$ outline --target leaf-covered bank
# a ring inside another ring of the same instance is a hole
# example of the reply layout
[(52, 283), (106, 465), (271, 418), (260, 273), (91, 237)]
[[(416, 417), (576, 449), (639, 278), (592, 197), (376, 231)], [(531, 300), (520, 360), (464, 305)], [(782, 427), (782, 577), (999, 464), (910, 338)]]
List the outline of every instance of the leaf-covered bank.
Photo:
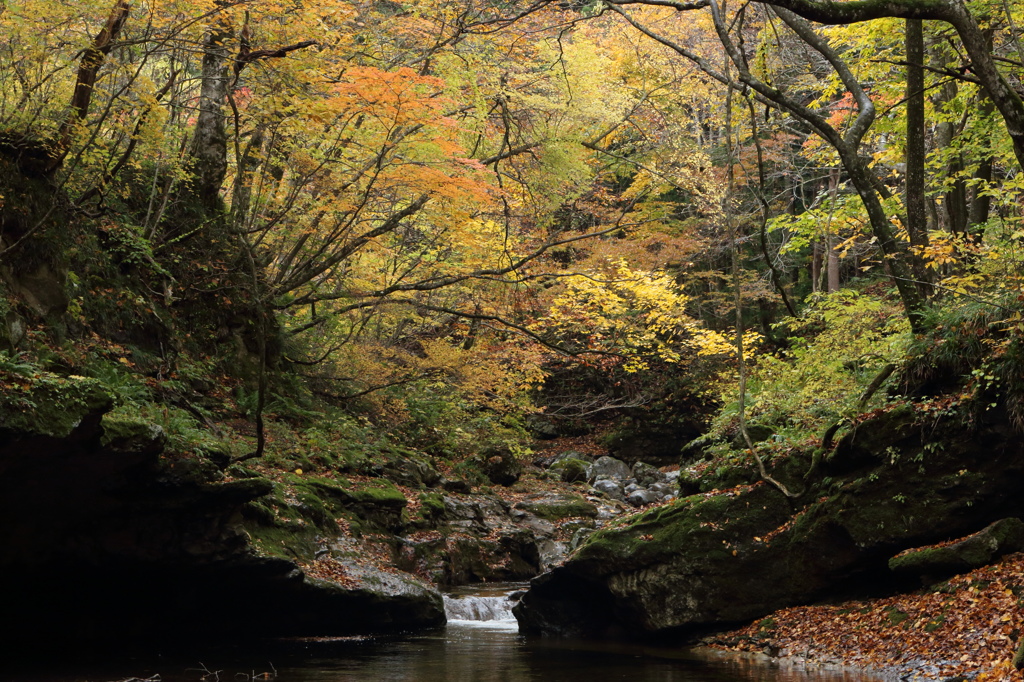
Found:
[(771, 658), (792, 657), (814, 665), (840, 664), (883, 671), (901, 680), (959, 679), (1015, 681), (1023, 678), (1018, 664), (1021, 657), (1022, 599), (1024, 592), (1024, 555), (1016, 553), (988, 566), (945, 580), (915, 592), (884, 598), (784, 609), (737, 630), (708, 638), (705, 643), (730, 650), (762, 653)]

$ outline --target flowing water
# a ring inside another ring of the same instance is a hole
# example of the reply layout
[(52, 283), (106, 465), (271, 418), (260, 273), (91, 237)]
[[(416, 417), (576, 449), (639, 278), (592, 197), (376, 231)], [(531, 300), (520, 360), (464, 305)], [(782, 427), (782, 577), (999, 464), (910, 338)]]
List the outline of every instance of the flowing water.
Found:
[(639, 682), (868, 682), (874, 678), (847, 672), (808, 672), (725, 657), (703, 660), (683, 650), (601, 643), (527, 638), (519, 635), (508, 595), (520, 586), (513, 585), (460, 590), (445, 597), (449, 625), (442, 630), (414, 636), (381, 638), (324, 638), (285, 640), (267, 644), (256, 651), (241, 648), (173, 653), (159, 658), (137, 657), (97, 665), (64, 663), (64, 671), (55, 671), (53, 661), (44, 661), (0, 679), (13, 682), (110, 682), (160, 675), (160, 682), (248, 682), (265, 678), (279, 682), (597, 682), (612, 681)]

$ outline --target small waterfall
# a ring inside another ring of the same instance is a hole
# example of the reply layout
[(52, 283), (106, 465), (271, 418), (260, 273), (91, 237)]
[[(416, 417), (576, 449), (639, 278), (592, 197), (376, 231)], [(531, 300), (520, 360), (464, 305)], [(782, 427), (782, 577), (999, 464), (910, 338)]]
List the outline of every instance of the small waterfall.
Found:
[(444, 595), (444, 602), (446, 615), (449, 621), (471, 621), (497, 623), (497, 622), (514, 623), (515, 619), (511, 611), (513, 604), (506, 593), (495, 596), (467, 595), (460, 596), (454, 595)]

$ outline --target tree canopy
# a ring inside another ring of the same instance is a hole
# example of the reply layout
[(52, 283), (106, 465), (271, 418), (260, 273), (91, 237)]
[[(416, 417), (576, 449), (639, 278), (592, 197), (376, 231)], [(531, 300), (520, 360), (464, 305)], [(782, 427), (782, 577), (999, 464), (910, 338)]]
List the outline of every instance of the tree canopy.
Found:
[[(913, 334), (929, 334), (932, 310), (974, 302), (1017, 316), (1024, 125), (1019, 6), (942, 0), (825, 2), (786, 0), (756, 2), (629, 0), (580, 3), (419, 0), (412, 2), (225, 0), (82, 1), (10, 0), (0, 5), (0, 145), (7, 171), (45, 186), (47, 205), (23, 211), (17, 182), (5, 188), (0, 257), (12, 271), (42, 264), (46, 239), (95, 240), (140, 287), (135, 305), (164, 329), (194, 323), (194, 308), (245, 304), (245, 321), (225, 315), (189, 332), (211, 347), (231, 337), (242, 346), (262, 377), (288, 366), (340, 401), (430, 377), (446, 377), (485, 405), (524, 409), (528, 392), (600, 367), (607, 409), (655, 402), (665, 375), (731, 373), (744, 327), (758, 327), (750, 359), (786, 350), (793, 330), (838, 304), (819, 302), (816, 292), (899, 304)], [(98, 278), (78, 285), (57, 308), (79, 311), (106, 295)], [(98, 332), (96, 316), (79, 316), (77, 333)], [(74, 216), (77, 233), (62, 233), (57, 216)], [(898, 359), (896, 350), (874, 358), (876, 369)]]

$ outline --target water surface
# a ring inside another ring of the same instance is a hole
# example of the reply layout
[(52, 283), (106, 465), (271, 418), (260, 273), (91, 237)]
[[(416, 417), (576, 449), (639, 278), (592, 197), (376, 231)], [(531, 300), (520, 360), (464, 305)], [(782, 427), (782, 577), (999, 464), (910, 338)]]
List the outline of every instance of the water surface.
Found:
[(109, 682), (160, 675), (161, 682), (247, 682), (269, 672), (277, 682), (836, 682), (868, 682), (875, 679), (852, 673), (834, 672), (808, 672), (730, 658), (699, 660), (685, 650), (602, 643), (527, 638), (520, 635), (506, 604), (499, 604), (511, 587), (459, 591), (448, 600), (449, 626), (434, 632), (407, 637), (299, 639), (270, 642), (248, 648), (197, 647), (190, 651), (175, 651), (161, 655), (106, 657), (101, 664), (85, 661), (62, 661), (58, 651), (51, 660), (39, 660), (15, 672), (11, 682)]

